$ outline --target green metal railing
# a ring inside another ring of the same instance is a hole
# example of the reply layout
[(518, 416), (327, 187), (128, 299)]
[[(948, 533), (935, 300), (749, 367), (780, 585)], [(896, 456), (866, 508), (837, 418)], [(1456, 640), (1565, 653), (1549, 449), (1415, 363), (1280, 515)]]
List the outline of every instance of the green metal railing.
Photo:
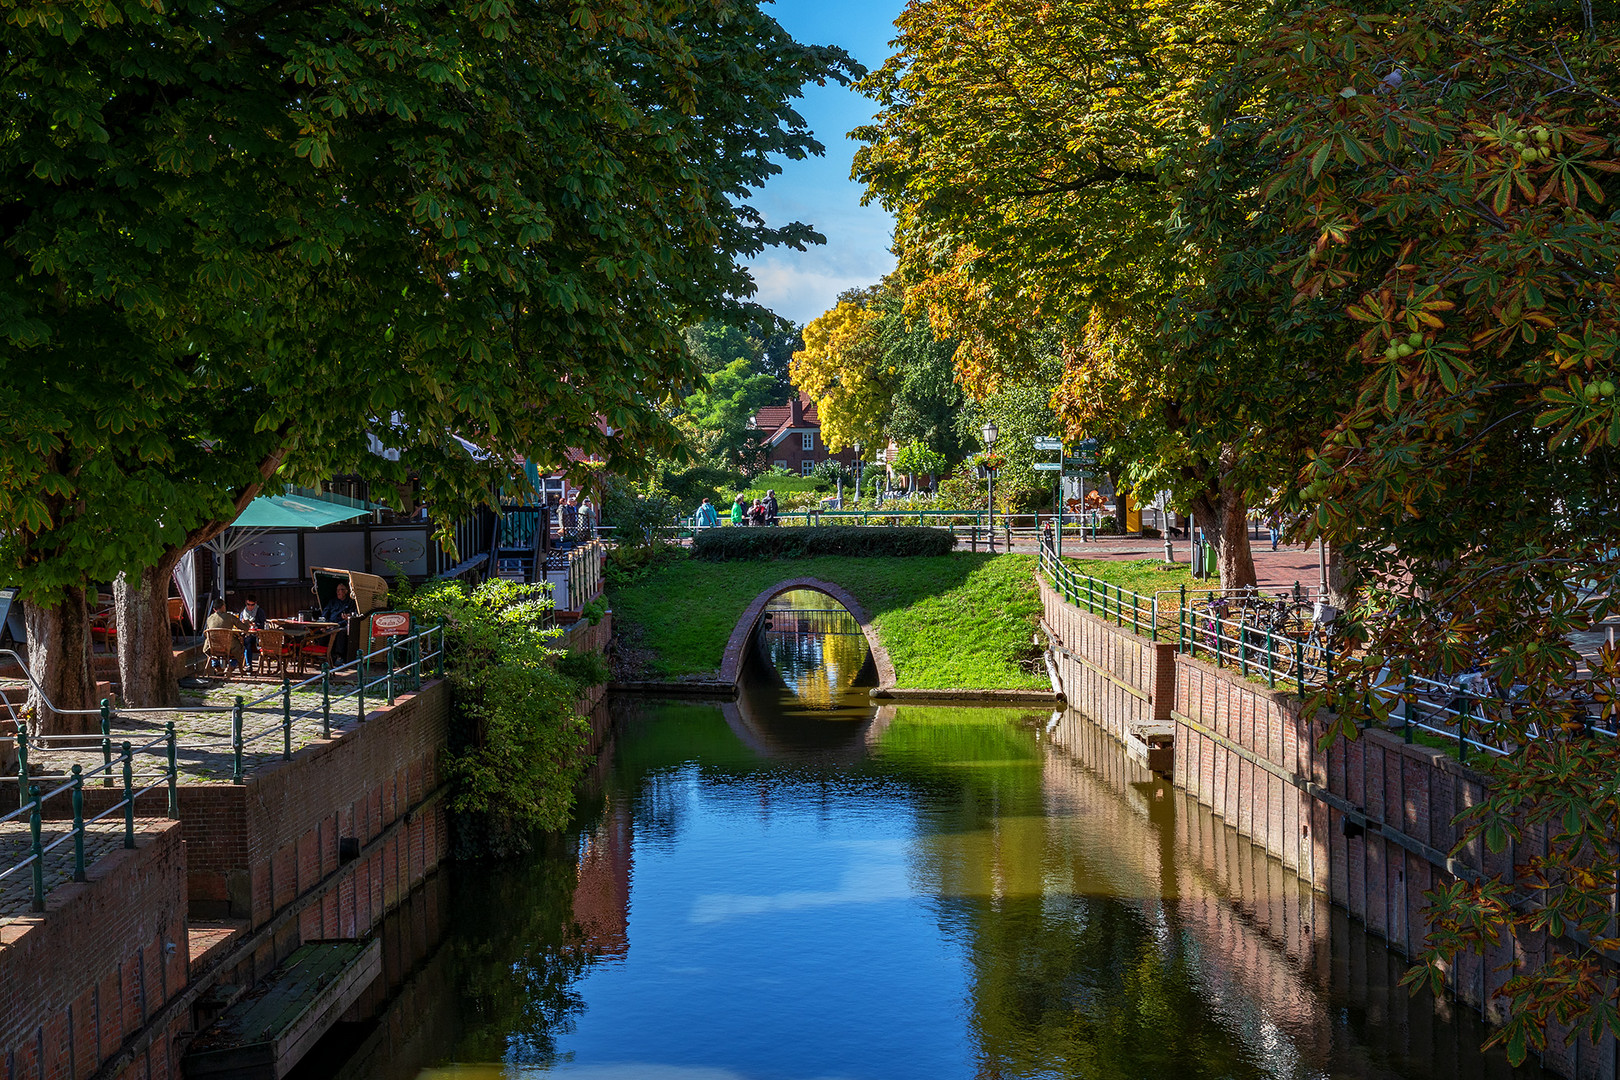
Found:
[[(175, 726), (171, 720), (163, 735), (139, 747), (123, 740), (116, 758), (86, 771), (75, 762), (67, 773), (55, 774), (31, 771), (29, 763), (29, 735), (27, 722), (18, 722), (16, 735), (18, 808), (0, 817), (0, 824), (26, 818), (29, 832), (29, 854), (0, 870), (0, 880), (31, 869), (30, 895), (32, 912), (45, 912), (45, 856), (71, 841), (73, 848), (72, 881), (86, 881), (85, 837), (89, 826), (123, 812), (123, 848), (132, 849), (136, 846), (135, 809), (138, 798), (161, 787), (168, 790), (168, 817), (178, 817), (178, 775)], [(106, 785), (123, 787), (121, 798), (88, 820), (84, 815), (84, 783), (102, 776)], [(47, 844), (42, 841), (47, 803), (64, 796), (69, 800), (72, 825), (64, 834)], [(147, 753), (161, 747), (166, 759), (162, 768), (135, 768), (135, 755)], [(137, 789), (137, 779), (153, 781)], [(42, 793), (40, 783), (52, 784)]]
[[(27, 723), (17, 722), (18, 772), (14, 779), (19, 789), (19, 808), (0, 816), (0, 823), (28, 818), (31, 835), (30, 854), (0, 870), (0, 880), (33, 867), (33, 911), (44, 911), (44, 855), (71, 840), (75, 847), (74, 880), (83, 880), (85, 827), (123, 811), (125, 847), (135, 847), (136, 800), (159, 787), (167, 787), (167, 817), (179, 818), (179, 757), (181, 752), (230, 752), (232, 782), (245, 782), (244, 756), (248, 748), (279, 735), (281, 760), (292, 757), (294, 725), (318, 724), (322, 738), (331, 738), (333, 718), (353, 708), (357, 723), (366, 721), (369, 702), (393, 704), (399, 694), (419, 690), (426, 678), (443, 677), (445, 655), (445, 627), (441, 624), (383, 643), (335, 669), (325, 665), (318, 674), (295, 683), (285, 675), (280, 686), (249, 700), (239, 695), (231, 705), (170, 708), (115, 709), (105, 700), (98, 709), (59, 709), (46, 697), (21, 656), (10, 650), (0, 650), (19, 665), (50, 711), (62, 716), (97, 716), (101, 731), (88, 735), (51, 735), (49, 748), (32, 741)], [(175, 718), (188, 714), (230, 714), (230, 730), (226, 738), (177, 738)], [(93, 752), (99, 748), (103, 761), (87, 771), (77, 763), (60, 775), (31, 771), (30, 758), (55, 752)], [(71, 799), (73, 827), (47, 845), (40, 841), (48, 802), (65, 796)], [(123, 786), (123, 798), (88, 820), (83, 817), (84, 783), (99, 778), (104, 786)], [(143, 716), (168, 716), (161, 736), (136, 744), (150, 729), (117, 733), (118, 721)], [(280, 716), (260, 729), (244, 731), (246, 711), (269, 703)], [(316, 704), (294, 711), (292, 694), (304, 690), (320, 692)], [(335, 684), (334, 676), (352, 672), (354, 681)]]
[(1135, 634), (1144, 634), (1154, 641), (1159, 640), (1160, 626), (1158, 597), (1140, 594), (1108, 581), (1078, 572), (1057, 554), (1052, 544), (1044, 541), (1039, 546), (1039, 565), (1049, 584), (1066, 601), (1121, 626), (1129, 625)]
[[(921, 510), (917, 509), (784, 511), (778, 514), (777, 525), (783, 527), (851, 526), (880, 528), (893, 527), (930, 527), (950, 530), (959, 544), (966, 542), (975, 551), (980, 541), (989, 544), (993, 530), (996, 541), (1010, 544), (1014, 538), (1028, 539), (1041, 536), (1056, 518), (1052, 513), (997, 513), (993, 517), (986, 511)], [(1080, 541), (1096, 542), (1100, 534), (1101, 513), (1093, 511), (1079, 515), (1063, 513), (1064, 531), (1076, 530)], [(704, 528), (696, 526), (695, 515), (681, 518), (673, 525), (659, 530), (665, 540), (689, 539)], [(707, 528), (753, 527), (732, 525), (728, 517), (722, 515), (718, 524)]]

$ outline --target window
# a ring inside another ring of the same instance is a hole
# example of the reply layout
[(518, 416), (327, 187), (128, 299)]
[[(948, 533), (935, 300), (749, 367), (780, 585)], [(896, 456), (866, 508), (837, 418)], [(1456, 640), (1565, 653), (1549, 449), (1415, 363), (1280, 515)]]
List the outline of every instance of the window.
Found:
[(815, 437), (813, 432), (805, 432), (801, 434), (802, 444), (803, 451), (812, 451), (814, 448), (814, 441)]
[(779, 459), (774, 461), (773, 462), (773, 467), (784, 470), (788, 470), (788, 462), (784, 459)]
[[(802, 475), (807, 476), (811, 475), (815, 466), (815, 461), (807, 459), (801, 462), (802, 471)], [(806, 436), (808, 439), (810, 436)]]

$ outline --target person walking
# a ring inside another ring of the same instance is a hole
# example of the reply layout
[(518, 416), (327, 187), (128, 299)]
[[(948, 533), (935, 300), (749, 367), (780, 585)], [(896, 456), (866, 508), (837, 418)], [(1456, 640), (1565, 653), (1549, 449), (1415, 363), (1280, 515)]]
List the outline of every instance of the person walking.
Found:
[(694, 517), (694, 523), (696, 528), (709, 528), (718, 527), (719, 523), (717, 511), (709, 498), (705, 497), (697, 511)]
[(744, 495), (739, 493), (736, 497), (730, 511), (731, 525), (736, 526), (741, 526), (747, 523), (748, 505)]
[(767, 491), (763, 504), (766, 510), (766, 524), (770, 526), (778, 526), (779, 506), (774, 489)]
[(1270, 537), (1271, 551), (1277, 551), (1281, 537), (1280, 516), (1274, 513), (1270, 515), (1267, 523)]
[(580, 532), (587, 541), (594, 538), (596, 523), (596, 511), (590, 498), (587, 494), (582, 500), (578, 509), (578, 527)]

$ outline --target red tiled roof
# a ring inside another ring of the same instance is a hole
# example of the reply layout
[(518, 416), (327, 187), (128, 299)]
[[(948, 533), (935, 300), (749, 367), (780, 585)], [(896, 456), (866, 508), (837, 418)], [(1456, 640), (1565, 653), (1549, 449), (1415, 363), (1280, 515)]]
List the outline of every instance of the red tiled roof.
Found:
[(800, 393), (797, 403), (802, 417), (798, 422), (793, 422), (794, 403), (790, 401), (781, 405), (766, 406), (759, 409), (754, 418), (752, 426), (756, 429), (774, 434), (786, 427), (819, 428), (819, 418), (815, 404), (806, 394)]

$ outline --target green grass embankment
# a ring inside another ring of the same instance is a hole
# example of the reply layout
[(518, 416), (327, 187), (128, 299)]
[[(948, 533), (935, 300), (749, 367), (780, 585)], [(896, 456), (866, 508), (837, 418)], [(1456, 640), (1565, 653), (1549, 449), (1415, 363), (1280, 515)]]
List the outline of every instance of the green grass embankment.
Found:
[(787, 579), (809, 577), (841, 585), (870, 612), (879, 638), (894, 662), (897, 687), (925, 689), (1004, 689), (1048, 687), (1045, 672), (1031, 673), (1020, 663), (1031, 656), (1031, 635), (1041, 607), (1034, 581), (1035, 557), (1028, 555), (955, 554), (936, 557), (829, 557), (753, 562), (714, 562), (683, 560), (664, 565), (633, 584), (609, 590), (616, 623), (636, 637), (655, 679), (713, 678), (732, 631), (748, 605), (764, 590)]
[(1194, 580), (1187, 567), (1179, 565), (1167, 570), (1162, 560), (1067, 559), (1063, 561), (1078, 574), (1088, 575), (1145, 596), (1151, 596), (1162, 590), (1175, 590), (1183, 586), (1196, 587), (1203, 583)]

